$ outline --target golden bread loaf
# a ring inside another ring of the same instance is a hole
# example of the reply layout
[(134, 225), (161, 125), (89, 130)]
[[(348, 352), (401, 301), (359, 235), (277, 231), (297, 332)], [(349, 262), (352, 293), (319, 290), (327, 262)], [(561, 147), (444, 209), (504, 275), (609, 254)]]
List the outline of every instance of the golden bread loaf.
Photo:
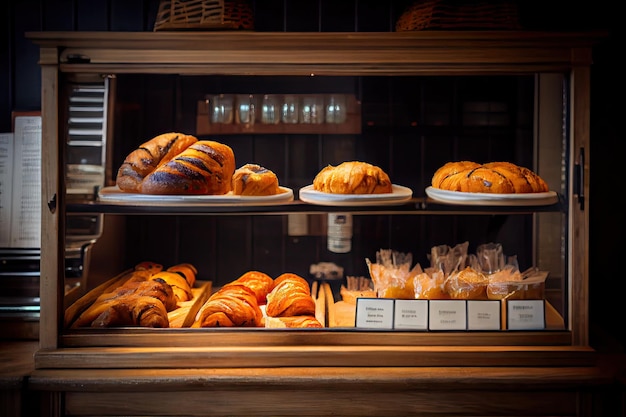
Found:
[(335, 166), (329, 165), (322, 169), (315, 177), (313, 183), (313, 189), (322, 192), (336, 194), (379, 194), (392, 192), (392, 184), (388, 175), (379, 167), (365, 162), (355, 161), (348, 161)]
[(141, 185), (145, 177), (160, 166), (166, 163), (198, 140), (195, 136), (172, 132), (159, 135), (142, 144), (128, 155), (118, 170), (116, 180), (117, 186), (123, 191), (137, 193), (141, 193)]
[(178, 195), (223, 195), (231, 191), (232, 185), (231, 181), (235, 170), (235, 157), (231, 148), (227, 145), (214, 141), (197, 141), (166, 163), (161, 165), (145, 177), (141, 185), (141, 193), (164, 195), (171, 194)]
[(279, 194), (281, 192), (278, 179), (274, 172), (257, 164), (247, 164), (235, 170), (232, 180), (232, 190), (234, 195), (255, 196), (262, 196)]
[(482, 165), (471, 161), (447, 162), (435, 172), (430, 183), (435, 188), (452, 191), (501, 194), (524, 193), (536, 193), (549, 191), (547, 183), (538, 175), (528, 168), (522, 167), (509, 162), (491, 162)]

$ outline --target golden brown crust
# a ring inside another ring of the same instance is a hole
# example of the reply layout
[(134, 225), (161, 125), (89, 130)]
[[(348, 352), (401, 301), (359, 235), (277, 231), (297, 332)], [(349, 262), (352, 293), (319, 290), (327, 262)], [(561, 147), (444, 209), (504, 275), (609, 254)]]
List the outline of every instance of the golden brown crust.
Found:
[(274, 279), (274, 287), (267, 297), (266, 314), (271, 317), (299, 316), (304, 315), (315, 316), (315, 302), (311, 295), (309, 284), (304, 278), (292, 273), (285, 273)]
[(177, 273), (185, 278), (192, 289), (196, 281), (197, 270), (195, 266), (189, 263), (180, 263), (167, 268), (167, 271)]
[(197, 138), (193, 136), (174, 132), (161, 134), (144, 143), (128, 155), (118, 170), (116, 181), (117, 186), (123, 191), (137, 193), (141, 192), (141, 184), (145, 177), (160, 166), (166, 163), (194, 143), (197, 142)]
[(161, 301), (151, 296), (132, 295), (113, 302), (96, 317), (91, 323), (91, 327), (110, 327), (133, 326), (160, 328), (165, 328), (169, 327), (169, 321), (166, 309)]
[(274, 279), (265, 273), (258, 271), (248, 271), (235, 280), (226, 285), (244, 285), (252, 290), (255, 294), (259, 305), (265, 305), (267, 301), (267, 294), (274, 288)]
[(201, 308), (198, 314), (198, 318), (192, 327), (259, 327), (262, 325), (263, 315), (258, 305), (254, 292), (244, 285), (228, 285), (223, 287), (212, 295)]
[(290, 316), (286, 317), (266, 317), (266, 327), (271, 328), (320, 328), (325, 327), (313, 316)]
[(162, 165), (146, 176), (141, 185), (141, 192), (146, 194), (171, 195), (223, 195), (231, 191), (233, 174), (235, 170), (235, 157), (231, 147), (215, 141), (197, 141), (168, 162)]
[(171, 286), (176, 298), (180, 302), (188, 301), (193, 298), (193, 294), (191, 290), (191, 287), (185, 278), (181, 275), (175, 272), (171, 271), (161, 271), (149, 277), (151, 281), (161, 281), (170, 285)]
[(262, 196), (279, 194), (281, 192), (278, 179), (274, 172), (257, 164), (247, 164), (235, 170), (232, 180), (232, 190), (234, 195), (255, 196)]
[(327, 193), (338, 194), (379, 194), (392, 192), (392, 184), (388, 175), (379, 167), (365, 162), (355, 161), (348, 161), (335, 166), (330, 165), (322, 169), (315, 177), (313, 183), (314, 190)]
[(471, 161), (447, 162), (435, 172), (432, 178), (431, 185), (435, 188), (453, 191), (502, 194), (548, 192), (549, 190), (547, 183), (538, 175), (529, 169), (507, 162), (490, 162), (482, 165)]

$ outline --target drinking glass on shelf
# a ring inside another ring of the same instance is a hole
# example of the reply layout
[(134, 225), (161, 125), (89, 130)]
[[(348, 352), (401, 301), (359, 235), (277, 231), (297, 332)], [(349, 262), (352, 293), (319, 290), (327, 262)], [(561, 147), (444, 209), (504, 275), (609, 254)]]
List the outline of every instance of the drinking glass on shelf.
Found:
[(280, 96), (273, 94), (267, 94), (263, 96), (261, 107), (261, 122), (265, 124), (278, 124), (280, 121)]
[(299, 109), (299, 97), (296, 95), (285, 95), (283, 98), (281, 112), (281, 119), (282, 123), (289, 124), (294, 124), (298, 123)]
[(243, 125), (247, 127), (254, 125), (256, 118), (256, 106), (255, 99), (254, 95), (250, 94), (238, 94), (236, 97), (236, 123)]
[(215, 124), (229, 124), (233, 122), (233, 96), (229, 94), (220, 94), (209, 97), (209, 122)]
[(323, 96), (321, 95), (312, 94), (303, 96), (300, 109), (300, 115), (299, 122), (305, 124), (319, 124), (324, 122), (324, 113)]
[(346, 102), (346, 96), (343, 94), (329, 94), (326, 100), (325, 111), (325, 119), (326, 123), (338, 123), (336, 124), (345, 123), (347, 115)]

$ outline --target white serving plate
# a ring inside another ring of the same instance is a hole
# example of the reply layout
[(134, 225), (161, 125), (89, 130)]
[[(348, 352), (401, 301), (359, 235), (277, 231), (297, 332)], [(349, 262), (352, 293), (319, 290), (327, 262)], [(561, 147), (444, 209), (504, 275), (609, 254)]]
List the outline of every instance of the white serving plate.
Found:
[(413, 194), (411, 188), (393, 184), (392, 187), (392, 193), (376, 194), (336, 194), (320, 192), (313, 189), (313, 184), (300, 188), (299, 195), (299, 199), (306, 203), (333, 206), (362, 206), (385, 205), (398, 205), (411, 199)]
[(97, 195), (100, 202), (134, 205), (140, 204), (161, 205), (190, 205), (223, 206), (234, 205), (238, 206), (247, 205), (251, 206), (260, 205), (271, 205), (287, 203), (293, 201), (294, 197), (292, 189), (285, 187), (279, 187), (283, 192), (279, 194), (266, 196), (243, 196), (230, 193), (223, 195), (158, 195), (134, 193), (130, 193), (122, 191), (116, 186), (102, 188)]
[(537, 193), (501, 194), (491, 193), (474, 193), (443, 190), (428, 186), (425, 191), (428, 197), (436, 201), (441, 203), (461, 205), (481, 205), (504, 206), (526, 206), (549, 205), (558, 202), (558, 196), (556, 192), (552, 191)]

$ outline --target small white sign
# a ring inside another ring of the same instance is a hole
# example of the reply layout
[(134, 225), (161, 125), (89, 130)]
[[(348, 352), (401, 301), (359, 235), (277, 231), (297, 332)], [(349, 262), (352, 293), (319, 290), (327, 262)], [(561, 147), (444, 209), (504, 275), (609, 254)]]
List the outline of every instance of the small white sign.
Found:
[(544, 300), (507, 300), (507, 329), (512, 330), (530, 330), (545, 329), (545, 304)]
[(382, 329), (393, 329), (394, 304), (394, 300), (392, 299), (364, 298), (357, 298), (356, 315), (356, 327), (359, 328)]
[(467, 319), (466, 300), (429, 300), (429, 330), (467, 330)]
[(428, 330), (428, 300), (401, 300), (399, 299), (395, 301), (394, 324), (394, 329), (423, 330)]
[(467, 312), (468, 330), (501, 330), (501, 302), (498, 300), (467, 300)]

